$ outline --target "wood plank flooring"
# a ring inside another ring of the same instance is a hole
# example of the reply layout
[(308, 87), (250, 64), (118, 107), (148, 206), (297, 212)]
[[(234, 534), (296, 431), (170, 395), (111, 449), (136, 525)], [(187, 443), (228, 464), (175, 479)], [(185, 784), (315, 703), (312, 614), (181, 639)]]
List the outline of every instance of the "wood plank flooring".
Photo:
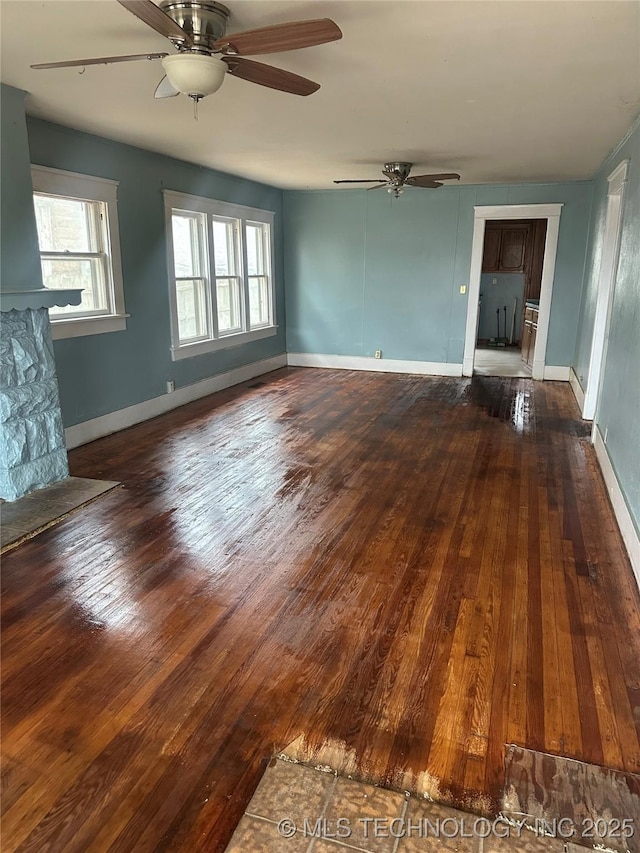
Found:
[(640, 599), (589, 440), (567, 384), (481, 377), (463, 380), (286, 368), (71, 452), (73, 475), (122, 481), (124, 486), (5, 556), (2, 575), (3, 851), (214, 851), (224, 849), (271, 755), (296, 742), (313, 755), (329, 751), (366, 780), (437, 793), (446, 802), (489, 810), (501, 793), (507, 742), (636, 773), (640, 768)]

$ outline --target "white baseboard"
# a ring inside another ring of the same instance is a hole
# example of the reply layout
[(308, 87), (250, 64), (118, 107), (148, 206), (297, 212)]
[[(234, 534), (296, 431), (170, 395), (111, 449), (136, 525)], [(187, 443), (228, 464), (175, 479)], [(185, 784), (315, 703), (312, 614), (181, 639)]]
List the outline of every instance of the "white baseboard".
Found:
[(584, 406), (585, 395), (577, 376), (571, 367), (569, 381), (573, 392), (581, 413), (583, 412)]
[(594, 425), (592, 440), (596, 454), (610, 498), (621, 534), (627, 550), (636, 581), (640, 589), (640, 539), (609, 456), (605, 443), (598, 427)]
[[(560, 366), (544, 365), (544, 380), (559, 381), (564, 381), (569, 382), (571, 369), (570, 367)], [(535, 372), (533, 378), (536, 379)]]
[(327, 354), (303, 353), (287, 353), (288, 366), (311, 367), (407, 374), (462, 377), (462, 364), (456, 363), (442, 363), (392, 359), (376, 359), (372, 357), (346, 356)]
[(287, 362), (286, 354), (282, 353), (276, 356), (241, 366), (232, 370), (178, 389), (172, 392), (84, 422), (65, 429), (67, 448), (71, 449), (157, 416), (195, 400), (285, 366)]

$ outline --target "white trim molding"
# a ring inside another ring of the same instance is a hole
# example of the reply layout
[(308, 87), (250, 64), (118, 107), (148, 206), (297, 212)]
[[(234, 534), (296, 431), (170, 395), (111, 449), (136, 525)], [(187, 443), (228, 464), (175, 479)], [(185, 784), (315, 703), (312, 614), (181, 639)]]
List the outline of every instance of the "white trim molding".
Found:
[[(277, 334), (275, 289), (276, 285), (275, 260), (275, 212), (164, 189), (165, 223), (171, 334), (171, 358), (175, 361), (266, 338)], [(177, 278), (174, 254), (173, 216), (178, 213), (186, 217), (195, 225), (195, 233), (192, 237), (192, 251), (196, 254), (192, 262), (194, 279), (199, 281), (204, 291), (201, 310), (206, 319), (202, 334), (192, 340), (181, 340), (179, 327), (178, 282), (189, 278)], [(228, 333), (219, 329), (218, 297), (217, 286), (218, 279), (233, 279), (236, 283), (239, 327)], [(212, 222), (223, 219), (234, 231), (231, 267), (226, 273), (218, 274), (215, 256), (216, 249)], [(264, 278), (268, 287), (266, 322), (251, 326), (251, 278)], [(247, 228), (250, 224), (262, 226), (264, 269), (259, 273), (250, 273), (247, 250)]]
[(622, 160), (608, 178), (607, 204), (597, 288), (595, 314), (590, 357), (582, 413), (584, 419), (591, 420), (595, 417), (605, 362), (609, 331), (611, 309), (613, 301), (620, 246), (622, 226), (624, 191), (627, 179), (628, 160)]
[(287, 365), (287, 355), (283, 353), (276, 356), (244, 365), (202, 381), (179, 388), (172, 392), (70, 427), (65, 430), (67, 448), (71, 449), (145, 421), (193, 401), (261, 375), (274, 371)]
[(267, 214), (271, 217), (271, 222), (275, 217), (275, 211), (266, 208), (262, 209), (202, 196), (190, 194), (163, 188), (162, 192), (164, 197), (172, 207), (180, 209), (191, 210), (207, 213), (214, 211), (218, 215), (260, 221), (267, 221), (260, 218)]
[(532, 379), (542, 379), (551, 378), (545, 374), (545, 362), (559, 229), (559, 223), (562, 204), (533, 204), (521, 205), (474, 206), (474, 224), (468, 296), (468, 303), (463, 364), (463, 375), (472, 377), (476, 344), (479, 309), (478, 309), (486, 221), (494, 219), (547, 219), (547, 225), (539, 307), (538, 325), (532, 371)]
[(543, 376), (544, 380), (559, 381), (569, 382), (570, 380), (571, 367), (561, 366), (545, 365), (543, 368)]
[(571, 368), (570, 373), (569, 381), (577, 403), (581, 412), (583, 411), (584, 403), (584, 392), (577, 376), (573, 368)]
[(81, 337), (92, 335), (126, 330), (128, 314), (96, 317), (92, 318), (78, 318), (62, 322), (58, 321), (51, 321), (52, 340)]
[(265, 328), (261, 328), (246, 332), (235, 333), (223, 336), (217, 339), (194, 343), (171, 348), (171, 360), (176, 361), (219, 350), (233, 348), (250, 342), (275, 336), (278, 331), (278, 326), (270, 326)]
[(390, 359), (379, 359), (363, 356), (346, 356), (330, 354), (302, 353), (288, 353), (287, 360), (289, 366), (325, 368), (363, 371), (456, 377), (462, 377), (462, 363), (440, 363), (408, 360)]
[(640, 589), (640, 539), (610, 458), (603, 438), (598, 426), (594, 425), (592, 439), (595, 451), (614, 512), (631, 564), (634, 575)]
[[(103, 313), (91, 314), (78, 312), (67, 314), (50, 314), (52, 338), (56, 340), (126, 330), (128, 316), (125, 306), (117, 201), (119, 181), (37, 165), (31, 165), (33, 193), (98, 202), (105, 206), (101, 214), (105, 221), (101, 233), (102, 251), (105, 257), (105, 275), (109, 309)], [(80, 301), (69, 304), (79, 305)]]

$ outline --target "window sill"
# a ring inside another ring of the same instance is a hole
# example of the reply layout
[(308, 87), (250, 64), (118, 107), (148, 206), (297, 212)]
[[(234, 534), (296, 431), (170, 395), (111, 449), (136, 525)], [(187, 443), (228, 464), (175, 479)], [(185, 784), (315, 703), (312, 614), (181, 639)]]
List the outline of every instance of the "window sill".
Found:
[(226, 349), (274, 336), (277, 334), (278, 326), (270, 326), (268, 327), (229, 335), (213, 340), (200, 341), (192, 344), (186, 344), (179, 347), (173, 347), (171, 352), (173, 361), (189, 358), (223, 349)]
[(65, 339), (126, 330), (126, 319), (131, 315), (125, 314), (87, 318), (51, 319), (51, 328), (53, 340)]

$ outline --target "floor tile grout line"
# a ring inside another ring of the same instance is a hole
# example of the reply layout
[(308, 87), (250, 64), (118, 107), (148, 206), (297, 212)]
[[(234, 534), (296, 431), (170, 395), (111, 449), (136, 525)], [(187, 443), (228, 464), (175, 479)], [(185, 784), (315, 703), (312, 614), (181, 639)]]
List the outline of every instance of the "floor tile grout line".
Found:
[[(408, 809), (409, 799), (405, 794), (405, 799), (403, 805), (402, 811), (400, 817), (403, 826), (406, 826), (406, 814)], [(399, 835), (395, 840), (391, 853), (397, 853), (401, 838)]]
[(246, 810), (243, 816), (248, 817), (272, 824), (277, 826), (281, 822), (258, 814), (247, 811)]
[[(317, 840), (322, 841), (329, 841), (334, 844), (343, 847), (348, 850), (356, 851), (356, 853), (370, 853), (372, 852), (364, 848), (348, 844), (338, 839), (321, 837), (316, 836), (312, 838), (305, 853), (310, 853), (314, 844)], [(251, 812), (245, 811), (243, 817), (247, 817), (258, 820), (277, 827), (280, 822)]]
[(311, 850), (311, 846), (317, 841), (327, 841), (331, 844), (343, 848), (347, 851), (354, 851), (354, 853), (374, 853), (370, 848), (365, 848), (348, 844), (348, 843), (340, 839), (334, 838), (317, 837), (313, 839), (308, 850)]
[[(337, 784), (338, 775), (334, 773), (334, 777), (332, 782), (329, 786), (324, 798), (321, 810), (320, 809), (319, 819), (321, 819), (325, 816), (328, 805), (331, 800)], [(306, 853), (312, 853), (312, 849), (315, 844), (316, 839), (314, 836), (311, 840), (307, 849)], [(317, 770), (317, 768), (312, 768), (318, 772), (323, 772)], [(307, 765), (298, 765), (302, 767)]]

